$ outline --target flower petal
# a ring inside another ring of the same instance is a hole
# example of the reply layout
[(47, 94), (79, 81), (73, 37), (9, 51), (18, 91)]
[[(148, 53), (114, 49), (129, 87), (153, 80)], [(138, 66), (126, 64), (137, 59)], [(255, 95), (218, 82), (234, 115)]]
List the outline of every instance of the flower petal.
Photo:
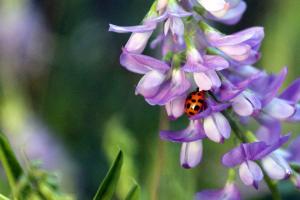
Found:
[(294, 101), (292, 102), (297, 103), (300, 99), (300, 78), (299, 78), (293, 82), (289, 87), (285, 89), (279, 97), (282, 99), (290, 101)]
[(206, 10), (211, 11), (218, 11), (224, 9), (225, 5), (226, 5), (226, 1), (224, 0), (198, 0), (198, 1)]
[(204, 58), (204, 65), (210, 69), (213, 70), (211, 69), (219, 70), (217, 71), (225, 69), (229, 67), (229, 65), (228, 61), (226, 61), (223, 57), (219, 56), (211, 55), (205, 55)]
[(291, 175), (292, 171), (292, 170), (286, 160), (279, 155), (276, 154), (276, 151), (268, 156), (262, 159), (262, 165), (269, 177), (275, 180), (280, 180), (288, 178)]
[(139, 54), (143, 52), (146, 46), (148, 41), (152, 34), (152, 30), (151, 32), (139, 33), (132, 33), (124, 48), (127, 51), (133, 53)]
[(263, 158), (268, 155), (272, 152), (279, 148), (289, 140), (290, 136), (290, 134), (286, 134), (288, 135), (282, 136), (280, 137), (277, 142), (272, 143), (274, 144), (269, 145), (261, 151), (256, 153), (252, 159), (253, 160), (258, 160)]
[(227, 1), (221, 0), (198, 0), (199, 3), (209, 12), (214, 16), (217, 17), (221, 17), (225, 15), (229, 8), (229, 4), (225, 2)]
[(211, 89), (213, 84), (209, 77), (205, 73), (201, 72), (199, 73), (194, 73), (194, 78), (195, 82), (197, 85), (200, 91), (201, 90), (209, 90)]
[(281, 131), (281, 124), (279, 120), (269, 116), (261, 113), (258, 117), (255, 117), (255, 118), (261, 125), (257, 131), (256, 134), (257, 138), (261, 141), (263, 141), (267, 144), (272, 144), (276, 142), (277, 142), (280, 137)]
[(195, 200), (234, 200), (240, 200), (241, 198), (240, 192), (239, 191), (235, 184), (231, 183), (227, 183), (224, 188), (220, 189), (215, 189), (205, 190), (197, 193), (195, 197)]
[(294, 114), (285, 121), (292, 122), (299, 122), (300, 120), (300, 104), (296, 104), (295, 106), (295, 110), (296, 109)]
[(247, 161), (242, 163), (239, 169), (239, 174), (241, 179), (245, 185), (253, 185), (257, 190), (258, 188), (258, 184), (263, 178), (263, 174), (261, 169), (255, 162), (251, 161)]
[(166, 110), (169, 118), (173, 120), (176, 119), (181, 116), (184, 112), (184, 106), (185, 100), (185, 96), (181, 97), (180, 97), (176, 99), (172, 100), (166, 104)]
[(243, 92), (232, 100), (232, 106), (234, 110), (238, 115), (243, 116), (249, 116), (253, 114), (253, 112), (261, 108), (261, 103), (257, 97), (256, 98), (255, 94), (249, 91), (245, 91)]
[(147, 24), (140, 25), (134, 26), (119, 26), (111, 24), (109, 24), (109, 31), (113, 32), (122, 33), (126, 33), (130, 32), (141, 33), (149, 32), (153, 31), (156, 27), (156, 24), (154, 23), (149, 23)]
[(224, 139), (228, 139), (230, 135), (231, 129), (231, 128), (228, 121), (227, 120), (222, 114), (218, 112), (219, 113), (214, 113), (210, 116), (204, 119), (204, 124), (203, 122), (205, 134), (207, 135), (207, 137), (213, 141), (220, 143), (222, 143)]
[(177, 36), (178, 37), (182, 37), (184, 34), (184, 24), (181, 18), (177, 17), (169, 18), (171, 19), (170, 23), (171, 21), (170, 25), (170, 29), (173, 35)]
[[(244, 91), (248, 91), (246, 89), (262, 75), (261, 73), (256, 73), (252, 75), (246, 78), (246, 79), (236, 83), (233, 83), (228, 80), (224, 80), (222, 83), (222, 85), (219, 92), (219, 97), (220, 101), (227, 101), (231, 100), (236, 97)], [(248, 98), (253, 100), (253, 103), (257, 103), (253, 98), (252, 99), (248, 93), (251, 93), (250, 89), (247, 94), (245, 93)]]
[(192, 168), (196, 166), (201, 162), (202, 156), (203, 151), (202, 140), (196, 140), (198, 141), (190, 142), (186, 142), (182, 144), (180, 158), (180, 162), (182, 167), (187, 168)]
[(166, 140), (174, 142), (190, 142), (205, 138), (206, 136), (204, 132), (202, 124), (197, 120), (193, 121), (190, 121), (190, 122), (189, 126), (185, 129), (178, 131), (160, 131), (160, 137), (162, 140)]
[(231, 58), (237, 61), (242, 61), (246, 60), (249, 56), (251, 52), (251, 46), (250, 46), (246, 44), (239, 44), (241, 45), (227, 46), (222, 46), (218, 47), (218, 48)]
[(210, 14), (209, 13), (205, 15), (207, 18), (221, 22), (225, 24), (232, 25), (237, 23), (241, 18), (247, 7), (245, 2), (244, 1), (240, 1), (235, 7), (231, 7), (224, 16), (220, 17), (216, 17)]
[(164, 62), (151, 57), (139, 54), (131, 53), (129, 52), (125, 49), (123, 49), (123, 52), (120, 57), (120, 61), (122, 66), (123, 66), (130, 71), (141, 74), (144, 74), (152, 70), (157, 70), (163, 73), (170, 69), (169, 65), (168, 65)]
[(276, 98), (273, 99), (273, 100), (264, 107), (263, 111), (269, 115), (277, 119), (281, 120), (286, 119), (292, 116), (295, 112), (295, 107), (291, 105), (290, 104), (288, 101), (282, 99)]
[[(264, 32), (263, 27), (252, 27), (230, 35), (225, 35), (225, 36), (218, 34), (214, 33), (214, 35), (207, 35), (209, 36), (209, 40), (212, 45), (217, 47), (222, 46), (230, 46), (242, 44), (247, 44), (253, 47), (257, 48), (261, 42), (264, 36)], [(212, 33), (207, 33), (210, 34)]]
[(261, 85), (265, 85), (269, 87), (267, 87), (262, 88), (265, 89), (261, 91), (261, 95), (263, 96), (262, 102), (262, 106), (264, 106), (268, 104), (276, 95), (283, 82), (284, 81), (287, 74), (287, 69), (285, 66), (280, 72), (278, 75), (274, 76), (275, 75), (266, 76), (266, 80), (262, 80), (265, 82), (262, 82), (258, 81), (257, 84), (258, 89), (262, 89)]
[(179, 97), (186, 95), (186, 93), (190, 87), (191, 85), (187, 78), (186, 78), (185, 74), (182, 70), (178, 69), (174, 69), (173, 68), (171, 77), (166, 79), (162, 84), (161, 82), (159, 89), (155, 95), (151, 96), (147, 96), (146, 99), (147, 102), (152, 105), (164, 105), (170, 101)]
[(157, 94), (160, 89), (161, 85), (164, 81), (166, 77), (167, 76), (157, 71), (151, 71), (145, 74), (139, 82), (136, 88), (136, 94), (140, 94), (144, 96), (145, 98), (155, 96), (153, 95)]
[(255, 156), (259, 153), (261, 152), (268, 147), (264, 142), (255, 142), (253, 143), (244, 143), (237, 147), (236, 147), (230, 151), (223, 155), (222, 160), (222, 164), (225, 166), (229, 167), (233, 167), (245, 161), (250, 160), (255, 160)]

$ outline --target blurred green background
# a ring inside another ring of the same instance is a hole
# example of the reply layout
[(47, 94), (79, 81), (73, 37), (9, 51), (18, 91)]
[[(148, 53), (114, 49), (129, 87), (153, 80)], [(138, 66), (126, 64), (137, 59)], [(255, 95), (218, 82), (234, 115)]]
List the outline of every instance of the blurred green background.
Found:
[[(222, 187), (226, 179), (226, 169), (220, 165), (220, 156), (234, 145), (231, 140), (222, 145), (208, 141), (204, 142), (204, 156), (201, 166), (191, 170), (182, 169), (179, 164), (179, 155), (180, 145), (160, 141), (158, 135), (160, 112), (159, 107), (151, 107), (139, 96), (134, 96), (134, 89), (140, 77), (120, 67), (119, 58), (121, 48), (128, 38), (129, 34), (116, 34), (107, 31), (109, 22), (120, 25), (133, 25), (139, 23), (151, 5), (152, 0), (0, 0), (0, 119), (1, 129), (6, 133), (17, 152), (20, 160), (24, 162), (26, 158), (42, 160), (45, 168), (56, 172), (60, 178), (63, 190), (75, 194), (79, 200), (91, 199), (120, 147), (125, 153), (125, 163), (115, 199), (123, 199), (135, 180), (142, 186), (142, 199), (172, 199), (185, 200), (192, 199), (195, 192), (207, 188)], [(249, 0), (247, 11), (239, 24), (231, 27), (216, 25), (225, 32), (230, 33), (251, 26), (264, 26), (266, 35), (262, 48), (263, 57), (257, 66), (263, 67), (270, 72), (278, 72), (283, 65), (289, 66), (289, 73), (286, 85), (300, 75), (300, 58), (298, 54), (300, 47), (300, 1), (296, 0)], [(258, 192), (252, 188), (239, 185), (245, 199), (271, 199), (264, 185)], [(300, 195), (289, 182), (281, 182), (280, 187), (285, 199), (299, 199)], [(5, 175), (1, 169), (0, 174), (0, 193), (9, 194)], [(294, 136), (299, 132), (299, 125), (286, 125), (284, 130), (293, 132)], [(187, 120), (182, 118), (178, 123), (171, 125), (178, 128), (185, 127)]]

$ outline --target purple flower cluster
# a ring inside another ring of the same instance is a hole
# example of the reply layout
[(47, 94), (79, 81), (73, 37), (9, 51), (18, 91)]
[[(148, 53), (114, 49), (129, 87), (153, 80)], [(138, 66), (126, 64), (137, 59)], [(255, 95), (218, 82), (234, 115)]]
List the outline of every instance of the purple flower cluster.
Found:
[[(287, 67), (283, 68), (278, 74), (270, 74), (253, 66), (260, 58), (259, 48), (264, 37), (264, 31), (262, 27), (252, 27), (230, 35), (225, 35), (208, 24), (211, 19), (228, 25), (238, 23), (246, 8), (246, 4), (241, 0), (156, 0), (140, 25), (125, 27), (110, 25), (110, 31), (121, 33), (133, 32), (123, 49), (120, 58), (121, 65), (130, 71), (143, 75), (136, 88), (136, 94), (142, 95), (150, 105), (164, 106), (171, 121), (175, 120), (185, 114), (187, 97), (194, 91), (205, 91), (206, 108), (193, 115), (189, 115), (189, 125), (185, 129), (177, 131), (163, 130), (159, 133), (162, 139), (182, 144), (180, 159), (181, 165), (185, 168), (191, 168), (197, 166), (201, 161), (203, 151), (202, 140), (206, 138), (218, 143), (222, 143), (229, 138), (232, 130), (242, 142), (223, 156), (222, 163), (225, 167), (233, 168), (239, 165), (239, 175), (244, 184), (251, 185), (257, 188), (264, 175), (263, 170), (271, 179), (278, 180), (290, 178), (299, 188), (300, 184), (300, 176), (292, 166), (300, 166), (300, 154), (296, 147), (300, 139), (295, 140), (286, 151), (281, 148), (288, 140), (290, 135), (281, 135), (281, 122), (296, 122), (300, 120), (300, 79), (296, 80), (282, 92), (278, 93), (287, 73)], [(203, 191), (196, 195), (196, 199), (229, 199), (240, 199), (239, 192), (232, 181), (227, 183), (224, 189)], [(156, 29), (160, 31), (150, 44), (151, 48), (161, 47), (162, 60), (146, 55), (142, 54), (151, 36)], [(255, 134), (238, 128), (240, 124), (246, 125), (253, 120), (258, 123), (259, 127)]]

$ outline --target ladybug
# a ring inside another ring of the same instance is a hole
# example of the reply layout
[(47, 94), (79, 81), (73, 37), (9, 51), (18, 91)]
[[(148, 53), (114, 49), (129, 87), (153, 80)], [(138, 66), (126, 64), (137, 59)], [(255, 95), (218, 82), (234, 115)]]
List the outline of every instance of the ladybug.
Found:
[(198, 91), (191, 92), (187, 97), (185, 101), (185, 108), (184, 110), (186, 114), (190, 117), (195, 115), (205, 110), (207, 107), (205, 92), (206, 91), (200, 91), (196, 90)]

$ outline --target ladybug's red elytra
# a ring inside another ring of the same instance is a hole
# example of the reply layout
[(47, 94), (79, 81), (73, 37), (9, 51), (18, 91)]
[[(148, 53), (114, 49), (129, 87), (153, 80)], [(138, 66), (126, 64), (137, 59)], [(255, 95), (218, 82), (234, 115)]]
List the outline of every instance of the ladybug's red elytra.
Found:
[(186, 114), (190, 117), (195, 115), (205, 110), (207, 107), (205, 92), (206, 91), (200, 91), (196, 90), (198, 91), (191, 92), (187, 97), (185, 101), (185, 110), (184, 110)]

